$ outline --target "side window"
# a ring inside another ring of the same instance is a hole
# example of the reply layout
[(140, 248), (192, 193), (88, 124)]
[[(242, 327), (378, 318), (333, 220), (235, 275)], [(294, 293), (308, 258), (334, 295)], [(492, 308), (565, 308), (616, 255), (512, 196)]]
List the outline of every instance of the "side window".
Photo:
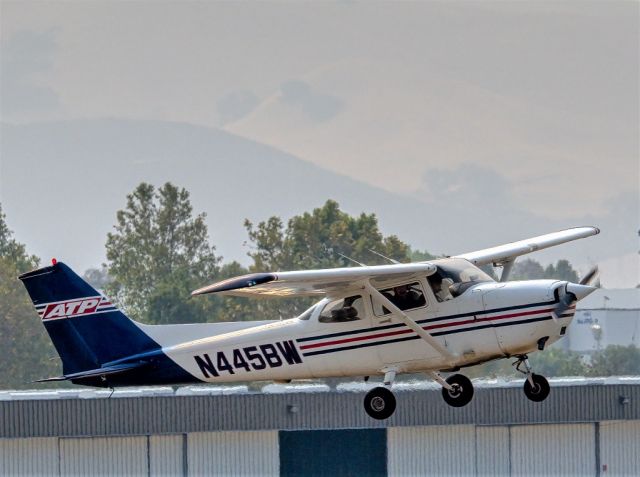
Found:
[(364, 305), (362, 297), (363, 296), (357, 295), (333, 301), (327, 304), (321, 313), (319, 318), (319, 322), (326, 323), (346, 322), (358, 320), (364, 317)]
[(453, 280), (450, 278), (443, 278), (438, 271), (436, 273), (427, 277), (428, 282), (438, 302), (442, 302), (450, 300), (454, 298), (453, 294), (451, 293), (450, 288), (453, 284)]
[[(426, 300), (422, 289), (418, 281), (410, 284), (397, 286), (392, 288), (378, 290), (388, 299), (401, 310), (404, 311), (422, 307), (426, 305)], [(373, 309), (376, 316), (383, 316), (388, 314), (391, 312), (375, 300), (372, 300)]]

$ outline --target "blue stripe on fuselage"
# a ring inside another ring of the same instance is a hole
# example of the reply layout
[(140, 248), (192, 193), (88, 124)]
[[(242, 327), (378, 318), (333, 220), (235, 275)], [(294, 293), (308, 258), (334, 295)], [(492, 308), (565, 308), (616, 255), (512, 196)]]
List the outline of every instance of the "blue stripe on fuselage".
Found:
[[(430, 323), (465, 317), (478, 316), (483, 315), (536, 307), (556, 304), (559, 300), (551, 300), (553, 301), (536, 303), (485, 310), (445, 316), (416, 320), (416, 323), (421, 324)], [(404, 327), (407, 326), (403, 323), (399, 323), (382, 326), (365, 328), (361, 329), (327, 334), (309, 337), (300, 338), (296, 340), (299, 343), (343, 336), (352, 335)]]
[[(421, 339), (421, 337), (416, 335), (406, 337), (387, 340), (359, 344), (336, 348), (314, 351), (303, 353), (303, 356), (306, 357), (343, 351), (375, 346), (402, 342), (407, 341)], [(530, 319), (494, 324), (487, 324), (469, 328), (443, 331), (431, 333), (432, 336), (439, 336), (478, 330), (493, 327), (499, 327), (524, 324), (542, 321), (551, 320), (552, 316), (544, 316)], [(562, 315), (563, 318), (568, 315)]]

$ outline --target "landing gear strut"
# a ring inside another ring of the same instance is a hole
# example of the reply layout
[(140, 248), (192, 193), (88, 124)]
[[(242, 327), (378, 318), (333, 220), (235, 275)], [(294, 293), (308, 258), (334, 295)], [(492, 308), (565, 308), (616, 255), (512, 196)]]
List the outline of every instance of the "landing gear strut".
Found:
[(471, 400), (473, 398), (474, 392), (473, 386), (469, 378), (461, 374), (455, 374), (450, 376), (445, 380), (437, 373), (432, 373), (433, 378), (443, 386), (442, 391), (443, 398), (448, 405), (455, 407), (462, 407), (468, 404)]
[[(380, 386), (373, 389), (366, 394), (364, 401), (364, 406), (366, 411), (369, 416), (375, 419), (381, 420), (389, 418), (394, 412), (396, 407), (396, 400), (394, 395), (389, 388), (394, 380), (396, 373), (396, 369), (390, 369), (386, 371), (384, 381), (385, 387)], [(438, 372), (431, 372), (430, 374), (435, 381), (442, 385), (442, 396), (446, 403), (454, 407), (462, 407), (468, 404), (472, 400), (474, 393), (474, 389), (470, 379), (461, 374), (454, 374), (445, 379)]]
[(369, 416), (375, 419), (382, 420), (389, 418), (394, 413), (396, 406), (396, 400), (394, 395), (389, 388), (395, 379), (397, 369), (393, 368), (385, 369), (384, 383), (385, 387), (380, 386), (373, 389), (366, 394), (364, 401), (365, 410)]
[[(524, 355), (518, 358), (518, 360), (514, 363), (516, 370), (526, 375), (526, 379), (524, 385), (524, 392), (527, 398), (535, 402), (540, 402), (544, 400), (549, 396), (550, 388), (548, 381), (544, 376), (533, 373), (527, 357), (528, 356)], [(524, 364), (525, 370), (520, 369)]]

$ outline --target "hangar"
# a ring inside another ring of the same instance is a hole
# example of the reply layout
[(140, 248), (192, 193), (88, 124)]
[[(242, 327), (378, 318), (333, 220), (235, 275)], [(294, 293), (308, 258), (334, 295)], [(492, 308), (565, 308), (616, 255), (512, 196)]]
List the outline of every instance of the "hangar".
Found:
[(370, 384), (342, 383), (334, 390), (323, 384), (267, 385), (259, 392), (249, 390), (246, 386), (130, 389), (115, 392), (77, 389), (46, 392), (0, 391), (0, 475), (296, 475), (634, 475), (640, 467), (640, 378), (573, 379), (551, 380), (552, 394), (542, 403), (531, 402), (522, 395), (522, 381), (503, 382), (475, 381), (477, 392), (472, 402), (464, 408), (448, 407), (441, 399), (439, 386), (426, 382), (398, 383), (395, 387), (400, 410), (386, 422), (373, 421), (362, 409), (362, 399)]

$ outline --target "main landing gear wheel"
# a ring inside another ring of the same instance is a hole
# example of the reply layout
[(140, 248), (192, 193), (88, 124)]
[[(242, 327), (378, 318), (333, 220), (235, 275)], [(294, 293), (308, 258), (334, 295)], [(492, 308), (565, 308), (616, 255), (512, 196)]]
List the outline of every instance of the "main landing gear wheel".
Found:
[(454, 407), (462, 407), (468, 404), (472, 399), (474, 392), (473, 386), (470, 380), (465, 375), (458, 374), (447, 377), (446, 382), (453, 388), (451, 389), (442, 388), (442, 394), (446, 403)]
[(368, 415), (375, 419), (382, 420), (389, 418), (394, 413), (396, 406), (396, 401), (395, 397), (391, 391), (384, 387), (376, 387), (367, 393), (365, 397), (364, 404), (365, 409)]
[(547, 379), (543, 376), (537, 374), (531, 373), (531, 379), (533, 382), (533, 386), (529, 381), (529, 379), (526, 379), (524, 385), (524, 392), (527, 398), (531, 400), (536, 402), (540, 402), (544, 400), (548, 397), (550, 391), (550, 387)]

